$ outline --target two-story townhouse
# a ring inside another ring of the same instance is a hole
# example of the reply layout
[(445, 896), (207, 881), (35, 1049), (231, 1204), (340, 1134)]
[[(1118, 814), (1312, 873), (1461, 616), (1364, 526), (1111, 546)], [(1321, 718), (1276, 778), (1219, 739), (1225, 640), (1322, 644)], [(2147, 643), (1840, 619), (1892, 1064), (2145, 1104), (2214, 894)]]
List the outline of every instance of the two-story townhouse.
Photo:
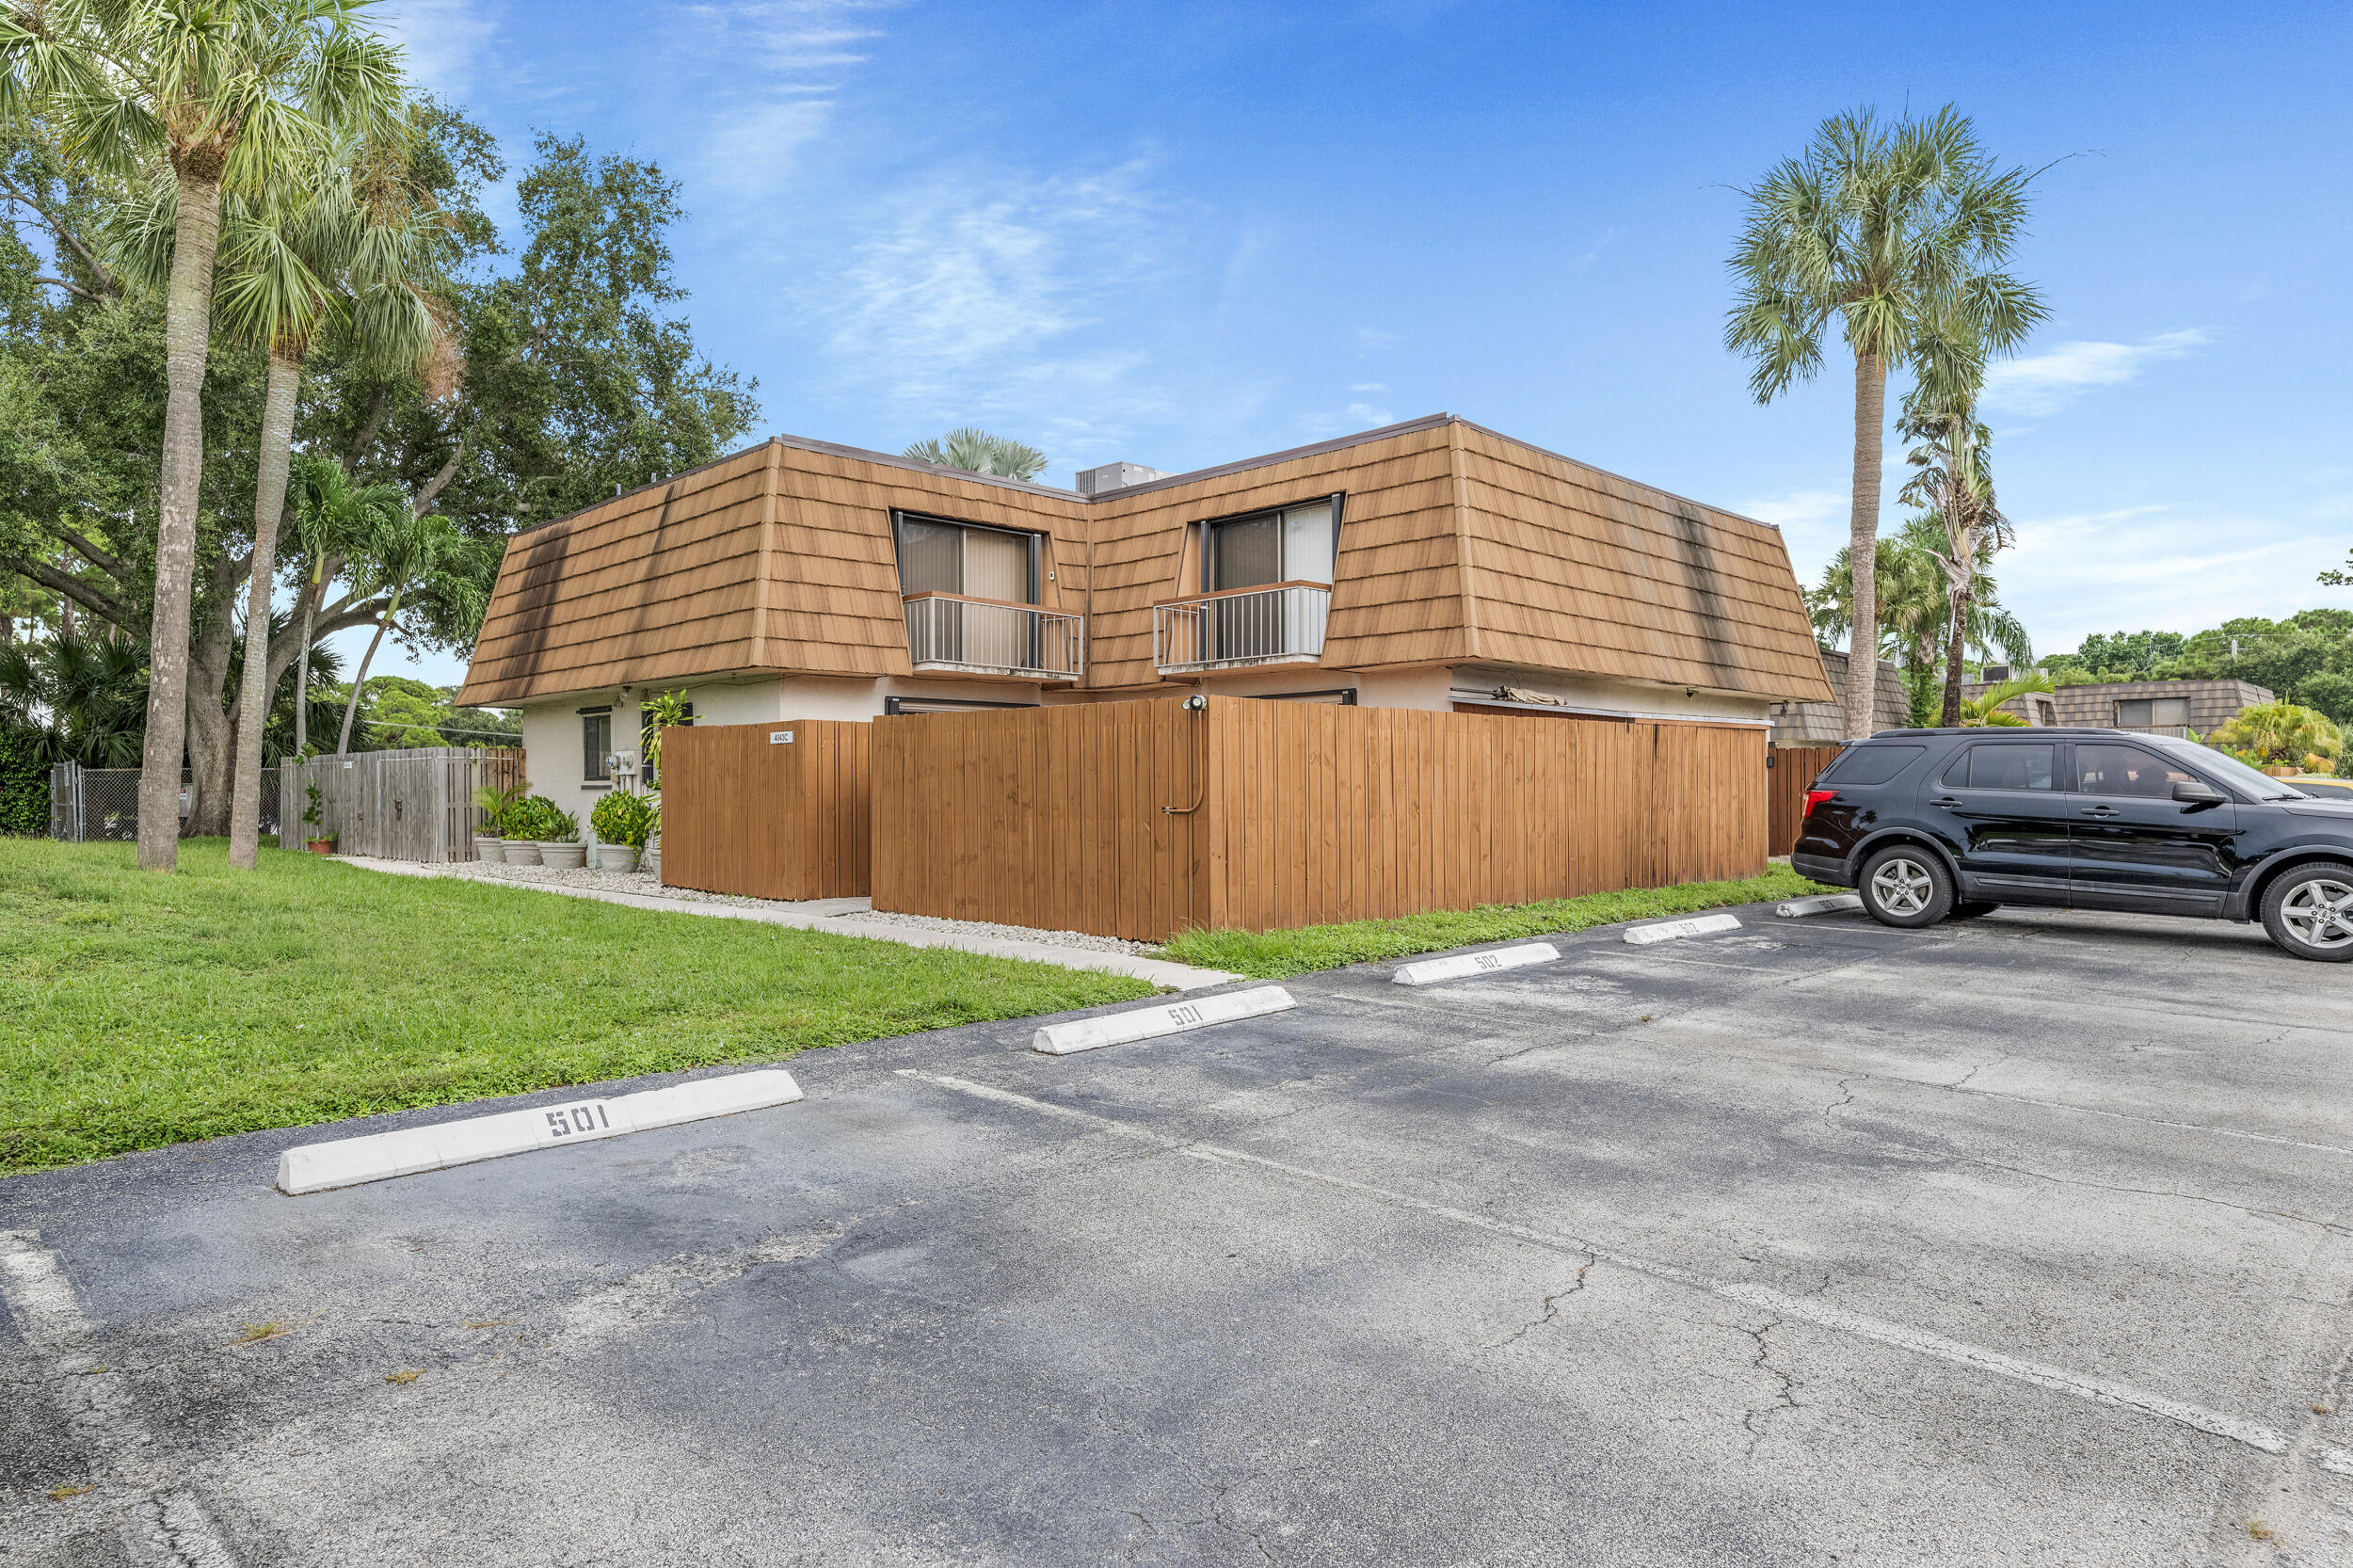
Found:
[(1768, 728), (1770, 705), (1832, 696), (1783, 539), (1773, 527), (1651, 488), (1444, 414), (1192, 472), (1167, 475), (1123, 462), (1086, 472), (1074, 490), (978, 475), (885, 454), (784, 437), (518, 535), (509, 544), (461, 700), (520, 709), (534, 787), (569, 807), (585, 806), (635, 765), (642, 703), (658, 691), (682, 691), (701, 723), (863, 717), (962, 707), (1113, 700), (1198, 688), (1247, 696), (1594, 718), (1662, 718)]

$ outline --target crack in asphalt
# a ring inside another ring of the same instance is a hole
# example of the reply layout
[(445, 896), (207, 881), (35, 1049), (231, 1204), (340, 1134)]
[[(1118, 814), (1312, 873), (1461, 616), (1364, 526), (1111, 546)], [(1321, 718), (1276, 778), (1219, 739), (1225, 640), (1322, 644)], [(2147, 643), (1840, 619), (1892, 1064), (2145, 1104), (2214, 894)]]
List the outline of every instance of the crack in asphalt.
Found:
[(1773, 1330), (1784, 1326), (1782, 1320), (1775, 1319), (1757, 1328), (1743, 1330), (1755, 1341), (1756, 1351), (1750, 1366), (1777, 1379), (1778, 1386), (1774, 1402), (1764, 1407), (1751, 1406), (1743, 1413), (1742, 1425), (1750, 1435), (1743, 1451), (1743, 1460), (1753, 1458), (1754, 1450), (1764, 1438), (1772, 1416), (1784, 1411), (1801, 1409), (1801, 1402), (1795, 1397), (1797, 1384), (1794, 1375), (1771, 1364), (1767, 1336)]
[(1550, 1323), (1558, 1315), (1558, 1303), (1564, 1297), (1581, 1292), (1585, 1288), (1588, 1273), (1593, 1263), (1590, 1260), (1578, 1268), (1573, 1282), (1561, 1290), (1548, 1293), (1543, 1298), (1540, 1315), (1523, 1325), (1502, 1339), (1483, 1348), (1490, 1350), (1499, 1350), (1514, 1343), (1535, 1329)]

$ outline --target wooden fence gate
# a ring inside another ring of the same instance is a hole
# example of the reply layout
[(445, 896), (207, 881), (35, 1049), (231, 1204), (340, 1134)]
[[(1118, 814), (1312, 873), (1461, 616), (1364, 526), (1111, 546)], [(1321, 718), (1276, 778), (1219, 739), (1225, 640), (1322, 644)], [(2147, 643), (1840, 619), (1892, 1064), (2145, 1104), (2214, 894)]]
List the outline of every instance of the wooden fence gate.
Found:
[(1771, 747), (1768, 750), (1766, 782), (1769, 816), (1769, 854), (1775, 857), (1791, 854), (1803, 820), (1805, 794), (1823, 769), (1845, 748), (1833, 745)]
[(679, 727), (665, 731), (661, 761), (663, 813), (661, 879), (664, 885), (782, 900), (800, 900), (861, 895), (869, 891), (871, 795), (869, 778), (871, 724), (856, 721), (780, 720), (754, 725)]
[[(477, 786), (511, 787), (522, 779), (524, 753), (519, 748), (431, 747), (324, 756), (280, 767), (280, 844), (297, 848), (307, 836), (334, 836), (338, 854), (427, 863), (449, 863), (474, 859), (473, 838), (482, 819), (471, 800)], [(314, 825), (303, 822), (310, 784), (321, 788), (321, 822)]]
[(1767, 738), (1756, 727), (1355, 708), (1209, 696), (1198, 711), (1176, 698), (881, 718), (873, 722), (874, 906), (884, 909), (1155, 940), (1186, 926), (1274, 929), (1757, 873), (1767, 858), (1767, 805), (1755, 787)]

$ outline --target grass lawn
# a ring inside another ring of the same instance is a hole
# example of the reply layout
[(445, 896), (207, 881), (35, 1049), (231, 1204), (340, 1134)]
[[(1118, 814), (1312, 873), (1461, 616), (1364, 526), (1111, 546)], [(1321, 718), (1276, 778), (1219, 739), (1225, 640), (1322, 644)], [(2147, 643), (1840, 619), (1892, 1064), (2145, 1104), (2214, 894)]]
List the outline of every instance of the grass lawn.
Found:
[(463, 881), (399, 878), (265, 847), (258, 873), (232, 873), (221, 840), (184, 842), (177, 876), (139, 873), (132, 846), (0, 838), (0, 1173), (72, 1163), (171, 1143), (712, 1064), (776, 1060), (802, 1048), (1147, 997), (1155, 987), (1127, 977), (731, 920), (648, 911)]
[(1731, 904), (1781, 900), (1827, 891), (1784, 865), (1770, 865), (1763, 876), (1737, 881), (1686, 884), (1657, 889), (1634, 889), (1566, 899), (1263, 933), (1193, 929), (1166, 943), (1163, 955), (1175, 961), (1268, 979), (1512, 938), (1577, 931), (1598, 925), (1689, 913)]

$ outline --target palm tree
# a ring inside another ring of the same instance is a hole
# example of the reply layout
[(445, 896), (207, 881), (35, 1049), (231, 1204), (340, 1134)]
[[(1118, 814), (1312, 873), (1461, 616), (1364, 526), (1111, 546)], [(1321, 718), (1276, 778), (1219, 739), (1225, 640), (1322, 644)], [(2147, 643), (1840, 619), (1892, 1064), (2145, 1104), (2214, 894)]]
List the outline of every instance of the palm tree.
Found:
[(976, 473), (1031, 482), (1048, 464), (1045, 453), (1025, 444), (969, 426), (952, 430), (943, 439), (914, 442), (902, 451), (904, 457)]
[[(306, 358), (316, 334), (338, 317), (348, 320), (358, 362), (376, 375), (421, 374), (447, 354), (440, 314), (422, 284), (437, 280), (433, 252), (440, 225), (400, 174), (401, 147), (389, 136), (367, 142), (341, 138), (324, 164), (249, 197), (234, 192), (222, 198), (221, 238), (216, 270), (216, 320), (226, 335), (264, 349), (266, 360), (243, 674), (239, 691), (230, 818), (230, 863), (247, 871), (258, 865), (261, 757), (269, 703), (267, 642), (278, 531), (286, 504), (293, 434)], [(118, 221), (115, 249), (120, 268), (134, 287), (157, 287), (170, 273), (177, 187), (159, 182)]]
[(307, 755), (309, 705), (307, 684), (315, 616), (332, 566), (359, 552), (368, 540), (409, 515), (411, 508), (406, 493), (392, 484), (354, 486), (336, 458), (310, 454), (292, 461), (293, 509), (307, 569), (299, 595), (294, 756)]
[[(1930, 547), (1945, 585), (1948, 650), (1941, 723), (1951, 728), (1961, 722), (1961, 667), (1973, 624), (1976, 594), (1987, 560), (2014, 541), (2009, 521), (1994, 503), (1993, 479), (1986, 455), (1992, 433), (1976, 418), (1974, 382), (1955, 388), (1943, 399), (1927, 395), (1928, 388), (1909, 401), (1898, 430), (1920, 442), (1907, 456), (1915, 471), (1899, 496), (1905, 503), (1926, 508), (1918, 521), (1941, 536), (1941, 548)], [(2006, 648), (2014, 663), (2031, 663), (2032, 648), (2021, 631), (2013, 645)]]
[(152, 676), (140, 791), (139, 865), (162, 872), (177, 867), (178, 786), (183, 762), (196, 534), (203, 453), (200, 407), (223, 193), (261, 193), (291, 164), (318, 152), (337, 129), (369, 130), (388, 120), (399, 99), (398, 52), (352, 24), (364, 0), (54, 0), (0, 11), (0, 116), (45, 115), (59, 124), (68, 153), (106, 173), (133, 181), (163, 167), (175, 188), (175, 238), (165, 308), (167, 399), (159, 478), (160, 509), (151, 623)]
[(2001, 710), (2004, 704), (2026, 694), (2053, 692), (2054, 686), (2048, 675), (2040, 671), (2032, 671), (1997, 684), (1961, 704), (1959, 723), (1961, 727), (2025, 727), (2030, 721)]
[(148, 693), (147, 649), (136, 641), (110, 629), (86, 633), (61, 628), (42, 642), (0, 648), (0, 714), (36, 735), (36, 755), (44, 762), (73, 760), (87, 767), (110, 768), (136, 766), (142, 751)]
[[(1979, 151), (1970, 120), (1948, 105), (1928, 120), (1881, 125), (1868, 110), (1825, 120), (1804, 155), (1785, 161), (1749, 190), (1747, 221), (1730, 262), (1738, 292), (1725, 329), (1727, 348), (1751, 360), (1753, 395), (1766, 403), (1820, 369), (1825, 334), (1836, 316), (1854, 361), (1854, 424), (1849, 550), (1856, 562), (1852, 595), (1863, 625), (1877, 624), (1875, 562), (1882, 472), (1885, 383), (1891, 366), (1908, 364), (1923, 383), (1941, 388), (1971, 376), (1988, 354), (2010, 352), (2045, 312), (2031, 288), (1997, 269), (2023, 231), (2030, 174), (2020, 168), (1999, 169)], [(1847, 735), (1858, 739), (1871, 732), (1875, 664), (1858, 648), (1846, 692)]]
[[(1877, 590), (1878, 636), (1869, 640), (1880, 657), (1893, 657), (1900, 664), (1907, 687), (1916, 689), (1933, 668), (1945, 605), (1934, 559), (1909, 532), (1897, 536), (1875, 539), (1873, 576)], [(1845, 637), (1856, 648), (1865, 640), (1852, 638), (1852, 580), (1850, 549), (1842, 548), (1826, 567), (1821, 584), (1805, 594), (1817, 638), (1828, 646)], [(1925, 722), (1926, 715), (1914, 710), (1907, 715), (1915, 723)], [(1849, 656), (1849, 680), (1855, 661)]]
[(432, 592), (446, 557), (455, 554), (460, 540), (454, 524), (438, 512), (418, 517), (404, 510), (403, 515), (381, 525), (364, 544), (353, 572), (366, 593), (388, 593), (389, 598), (351, 686), (342, 724), (336, 755), (347, 755), (352, 728), (369, 668), (386, 632), (400, 613), (404, 598), (417, 591)]

